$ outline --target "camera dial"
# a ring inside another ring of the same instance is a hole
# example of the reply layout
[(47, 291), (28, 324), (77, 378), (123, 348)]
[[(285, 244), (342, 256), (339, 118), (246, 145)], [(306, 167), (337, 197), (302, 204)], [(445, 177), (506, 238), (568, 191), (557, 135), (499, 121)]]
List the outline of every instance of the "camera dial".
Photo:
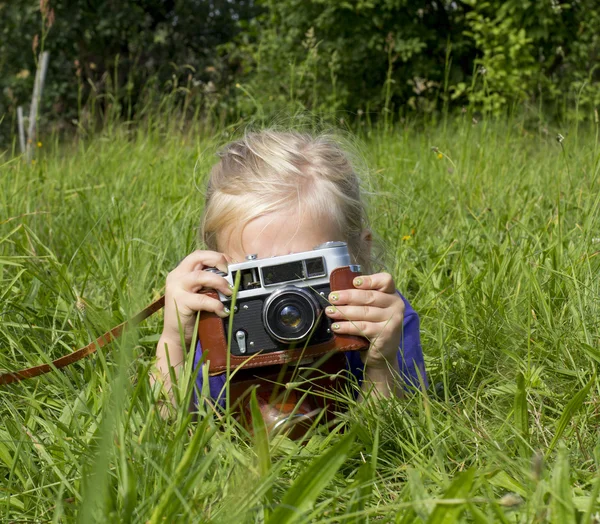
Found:
[(306, 338), (312, 331), (319, 317), (321, 307), (318, 301), (312, 293), (304, 288), (293, 286), (286, 286), (272, 293), (265, 302), (263, 308), (263, 324), (270, 337), (284, 343), (298, 342)]

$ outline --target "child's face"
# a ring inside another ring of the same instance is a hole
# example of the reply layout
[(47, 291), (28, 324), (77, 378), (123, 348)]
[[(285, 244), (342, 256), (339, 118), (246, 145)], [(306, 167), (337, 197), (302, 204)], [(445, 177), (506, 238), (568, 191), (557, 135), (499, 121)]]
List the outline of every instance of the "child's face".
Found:
[(311, 250), (318, 245), (328, 241), (344, 240), (338, 229), (330, 220), (314, 217), (306, 213), (302, 215), (294, 211), (292, 212), (278, 212), (256, 218), (244, 226), (241, 235), (241, 243), (239, 231), (235, 231), (230, 235), (219, 235), (217, 239), (218, 250), (232, 258), (236, 262), (243, 261), (246, 255), (255, 254), (260, 258), (266, 258)]

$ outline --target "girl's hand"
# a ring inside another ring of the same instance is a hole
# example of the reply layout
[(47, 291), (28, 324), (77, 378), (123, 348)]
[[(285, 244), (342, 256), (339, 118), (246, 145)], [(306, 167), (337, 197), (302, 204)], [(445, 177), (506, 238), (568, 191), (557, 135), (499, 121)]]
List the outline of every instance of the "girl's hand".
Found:
[(225, 278), (202, 269), (213, 266), (223, 272), (227, 272), (228, 257), (218, 252), (197, 250), (188, 256), (172, 271), (168, 274), (166, 282), (163, 337), (169, 340), (176, 341), (180, 339), (178, 317), (184, 331), (186, 344), (191, 341), (197, 312), (204, 311), (212, 312), (224, 318), (228, 316), (221, 301), (199, 293), (201, 289), (210, 288), (229, 296), (232, 292)]
[(371, 343), (369, 350), (361, 356), (365, 364), (372, 369), (394, 369), (398, 368), (397, 355), (402, 334), (405, 306), (403, 300), (396, 292), (394, 281), (391, 275), (387, 273), (379, 273), (372, 275), (366, 275), (355, 278), (353, 282), (355, 289), (337, 291), (330, 293), (329, 300), (332, 305), (326, 308), (326, 315), (334, 321), (332, 328), (335, 333), (362, 336), (366, 337)]

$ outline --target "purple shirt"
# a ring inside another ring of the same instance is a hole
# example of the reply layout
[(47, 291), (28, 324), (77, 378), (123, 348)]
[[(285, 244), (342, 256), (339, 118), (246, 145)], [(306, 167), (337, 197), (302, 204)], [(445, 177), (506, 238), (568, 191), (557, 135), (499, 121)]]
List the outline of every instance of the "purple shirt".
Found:
[[(398, 293), (405, 303), (405, 311), (403, 325), (403, 336), (401, 340), (397, 356), (402, 377), (407, 384), (420, 389), (420, 379), (427, 389), (428, 383), (420, 339), (419, 326), (420, 321), (418, 315), (405, 297)], [(363, 364), (359, 352), (355, 351), (346, 352), (347, 368), (357, 379), (360, 385), (363, 378)], [(226, 373), (209, 377), (209, 388), (211, 398), (216, 399), (221, 395), (225, 385)], [(201, 361), (202, 349), (198, 341), (194, 358), (194, 370)], [(203, 381), (202, 368), (197, 373), (196, 386), (198, 391), (202, 391)], [(194, 404), (198, 403), (194, 392)]]

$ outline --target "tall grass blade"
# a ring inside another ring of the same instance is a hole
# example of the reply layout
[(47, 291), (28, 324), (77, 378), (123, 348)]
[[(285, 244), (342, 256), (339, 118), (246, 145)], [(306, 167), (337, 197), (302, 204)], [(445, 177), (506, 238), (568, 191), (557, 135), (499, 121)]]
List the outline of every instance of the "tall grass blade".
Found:
[[(270, 448), (268, 430), (258, 404), (256, 389), (252, 389), (250, 403), (252, 421), (254, 444), (254, 449), (257, 456), (258, 469), (261, 480), (265, 481), (269, 475), (271, 468)], [(272, 488), (268, 488), (265, 496), (264, 515), (264, 521), (268, 520), (270, 509), (273, 499), (273, 493)]]
[(349, 453), (354, 444), (355, 437), (354, 433), (350, 432), (333, 445), (321, 456), (312, 461), (310, 465), (302, 472), (285, 494), (280, 503), (272, 513), (266, 524), (291, 524), (305, 519), (305, 513), (310, 510), (319, 495), (336, 474), (338, 470), (346, 460)]
[(470, 468), (457, 475), (443, 495), (441, 500), (447, 500), (449, 503), (439, 502), (437, 503), (426, 524), (451, 524), (457, 522), (464, 511), (466, 507), (466, 500), (472, 488), (475, 475), (475, 468)]
[(546, 452), (546, 457), (552, 452), (575, 413), (580, 409), (584, 401), (587, 396), (592, 385), (595, 381), (596, 377), (595, 373), (588, 382), (567, 404), (557, 424), (557, 427), (554, 436), (551, 441)]
[[(208, 424), (210, 419), (207, 417), (195, 429), (193, 436), (187, 445), (187, 447), (166, 489), (161, 496), (155, 509), (154, 510), (150, 519), (150, 524), (155, 524), (163, 521), (168, 512), (169, 507), (173, 501), (173, 494), (183, 480), (185, 476), (189, 474), (192, 463), (201, 454), (201, 448), (205, 446), (215, 432), (216, 428), (209, 429)], [(208, 461), (215, 459), (211, 456), (207, 456), (205, 460)]]
[(525, 384), (525, 379), (522, 373), (519, 373), (517, 377), (517, 387), (514, 400), (514, 416), (515, 428), (518, 433), (518, 446), (520, 455), (524, 458), (531, 454), (528, 448), (529, 436), (529, 426), (528, 411)]
[(374, 435), (370, 461), (362, 464), (357, 472), (355, 480), (351, 487), (354, 492), (346, 511), (346, 515), (353, 515), (353, 522), (367, 522), (366, 517), (358, 517), (367, 507), (371, 497), (376, 475), (379, 444), (379, 426), (377, 426)]
[(572, 497), (568, 458), (566, 448), (560, 448), (552, 476), (551, 483), (552, 488), (550, 509), (551, 513), (551, 521), (562, 524), (570, 524), (576, 522), (575, 513)]
[[(594, 480), (590, 498), (588, 506), (581, 520), (582, 524), (590, 524), (597, 519), (592, 516), (599, 506), (598, 501), (598, 497), (600, 494), (600, 475), (597, 474)], [(594, 450), (595, 460), (595, 467), (597, 473), (600, 463), (600, 442), (598, 442)]]

